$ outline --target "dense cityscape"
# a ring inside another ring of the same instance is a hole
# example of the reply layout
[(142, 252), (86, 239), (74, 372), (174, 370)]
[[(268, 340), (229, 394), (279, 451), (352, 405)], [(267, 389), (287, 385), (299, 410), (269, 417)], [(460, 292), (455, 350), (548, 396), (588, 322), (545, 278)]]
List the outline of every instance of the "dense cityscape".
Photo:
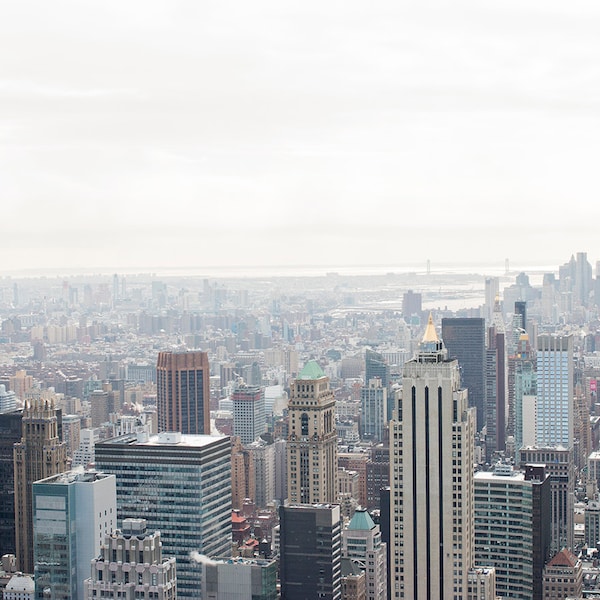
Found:
[(379, 600), (388, 598), (523, 599), (600, 598), (600, 409), (596, 398), (600, 371), (600, 276), (583, 251), (552, 271), (512, 272), (507, 261), (503, 275), (435, 271), (434, 264), (419, 272), (341, 273), (216, 277), (140, 273), (0, 278), (0, 588), (6, 600), (125, 598), (228, 600)]

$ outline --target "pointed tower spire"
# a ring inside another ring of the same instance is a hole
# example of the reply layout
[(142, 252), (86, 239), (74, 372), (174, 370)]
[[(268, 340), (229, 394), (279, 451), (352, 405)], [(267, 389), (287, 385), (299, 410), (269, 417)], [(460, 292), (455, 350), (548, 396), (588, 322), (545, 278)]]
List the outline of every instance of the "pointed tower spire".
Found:
[(437, 334), (433, 320), (432, 313), (430, 312), (426, 329), (424, 335), (422, 339), (422, 343), (433, 342), (439, 342), (439, 338)]

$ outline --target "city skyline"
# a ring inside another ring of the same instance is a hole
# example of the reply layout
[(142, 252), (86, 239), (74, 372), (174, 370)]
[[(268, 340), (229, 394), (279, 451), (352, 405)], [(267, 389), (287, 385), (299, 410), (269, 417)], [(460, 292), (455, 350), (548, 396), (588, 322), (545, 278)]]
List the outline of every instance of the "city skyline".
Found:
[[(447, 6), (437, 1), (402, 6), (387, 0), (373, 8), (355, 1), (329, 5), (312, 1), (288, 6), (268, 0), (249, 5), (233, 0), (205, 7), (188, 1), (90, 5), (67, 1), (51, 5), (34, 0), (1, 8), (0, 46), (6, 59), (0, 86), (4, 109), (0, 124), (0, 158), (6, 227), (0, 245), (10, 256), (8, 269), (98, 269), (327, 264), (413, 263), (484, 260), (502, 264), (504, 260), (555, 263), (578, 247), (596, 257), (594, 223), (600, 217), (593, 159), (600, 147), (595, 101), (600, 93), (595, 68), (600, 42), (596, 37), (600, 8), (592, 1), (538, 3), (462, 0)], [(428, 236), (428, 256), (419, 255), (422, 236)]]

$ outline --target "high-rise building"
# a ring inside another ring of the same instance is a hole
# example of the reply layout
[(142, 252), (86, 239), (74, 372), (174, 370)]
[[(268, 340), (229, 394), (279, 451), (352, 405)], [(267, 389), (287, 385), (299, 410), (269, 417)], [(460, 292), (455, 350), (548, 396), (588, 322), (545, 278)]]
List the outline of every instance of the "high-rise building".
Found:
[(207, 352), (198, 351), (176, 353), (172, 352), (160, 352), (157, 361), (157, 395), (158, 431), (179, 432), (186, 434), (210, 434), (210, 412), (209, 365)]
[(387, 545), (381, 541), (381, 534), (379, 526), (375, 524), (366, 509), (357, 509), (347, 527), (342, 532), (342, 557), (350, 559), (358, 563), (365, 572), (366, 576), (366, 600), (387, 600)]
[(251, 452), (254, 468), (254, 488), (251, 497), (258, 508), (265, 508), (275, 500), (275, 448), (273, 444), (268, 444), (265, 440), (260, 440), (249, 445), (248, 448)]
[(381, 380), (382, 387), (387, 389), (389, 384), (390, 368), (386, 360), (382, 354), (369, 349), (367, 349), (365, 355), (365, 381), (367, 386), (371, 380), (377, 378)]
[[(543, 481), (526, 478), (525, 474), (514, 470), (510, 465), (497, 465), (493, 472), (480, 471), (475, 474), (475, 553), (478, 563), (495, 567), (496, 574), (496, 589), (499, 596), (523, 600), (541, 600), (540, 595), (534, 596), (534, 581), (540, 582), (544, 560), (537, 561), (534, 569), (533, 554), (545, 558), (549, 548), (550, 481), (542, 474)], [(537, 489), (541, 486), (546, 486), (545, 502), (539, 503)], [(548, 530), (548, 536), (541, 536), (543, 526)]]
[(527, 464), (544, 465), (547, 473), (550, 477), (551, 503), (551, 515), (550, 519), (551, 535), (550, 550), (553, 555), (564, 547), (573, 548), (574, 520), (574, 501), (576, 476), (573, 459), (573, 450), (562, 447), (524, 447), (519, 451), (521, 467), (525, 468)]
[(403, 294), (402, 313), (403, 318), (408, 322), (414, 315), (420, 318), (422, 310), (422, 294), (413, 292), (412, 290), (409, 290)]
[(361, 408), (360, 431), (361, 438), (377, 442), (383, 440), (385, 428), (388, 420), (387, 409), (387, 389), (380, 378), (369, 379), (366, 386), (361, 387)]
[(22, 430), (22, 409), (6, 412), (0, 412), (0, 556), (7, 554), (16, 554), (15, 527), (14, 478), (14, 444), (21, 440)]
[(33, 483), (34, 525), (33, 531), (36, 597), (60, 600), (84, 600), (83, 581), (89, 576), (91, 560), (98, 555), (105, 535), (116, 529), (116, 492), (114, 476), (81, 469), (58, 474)]
[(513, 415), (513, 433), (517, 450), (524, 446), (535, 445), (535, 412), (529, 416), (527, 409), (531, 404), (535, 404), (536, 388), (536, 363), (529, 342), (527, 333), (521, 333), (515, 354), (508, 359), (508, 399), (509, 415)]
[(468, 390), (469, 406), (476, 408), (477, 412), (476, 422), (478, 431), (482, 429), (486, 422), (485, 403), (485, 318), (443, 318), (442, 323), (442, 338), (447, 349), (449, 357), (457, 359), (459, 364), (461, 385)]
[[(485, 279), (485, 294), (484, 317), (488, 324), (492, 322), (493, 313), (496, 301), (499, 297), (500, 290), (498, 277), (489, 277)], [(443, 337), (444, 341), (445, 337)]]
[(465, 598), (467, 591), (467, 573), (473, 565), (473, 465), (475, 422), (474, 410), (468, 406), (467, 390), (461, 388), (458, 360), (447, 358), (447, 352), (437, 334), (431, 316), (415, 359), (404, 364), (402, 393), (394, 420), (390, 424), (390, 470), (391, 574), (392, 597), (419, 600), (430, 598)]
[(58, 411), (48, 402), (37, 402), (24, 408), (22, 420), (22, 440), (14, 445), (14, 476), (16, 547), (17, 564), (20, 571), (33, 574), (34, 565), (33, 556), (33, 495), (32, 486), (33, 482), (67, 471), (67, 455), (66, 444), (60, 440)]
[[(504, 329), (500, 323), (501, 329), (495, 326), (490, 327), (488, 331), (488, 345), (486, 351), (485, 378), (486, 392), (486, 457), (488, 462), (492, 462), (492, 456), (498, 452), (504, 452), (506, 437), (506, 416), (505, 412), (506, 400), (506, 354)], [(494, 312), (494, 317), (500, 313)]]
[(538, 335), (537, 358), (537, 392), (536, 443), (537, 447), (561, 446), (567, 448), (573, 448), (574, 417), (573, 406), (574, 389), (573, 366), (573, 336), (558, 336), (546, 334)]
[(145, 517), (149, 530), (160, 530), (164, 555), (177, 558), (178, 600), (190, 600), (200, 598), (202, 568), (190, 555), (196, 553), (216, 558), (229, 555), (231, 538), (231, 450), (229, 437), (162, 432), (154, 437), (142, 432), (138, 434), (128, 434), (96, 444), (96, 467), (104, 472), (116, 474), (118, 519)]
[(266, 419), (264, 389), (258, 386), (247, 385), (242, 381), (238, 381), (234, 387), (231, 395), (231, 399), (233, 404), (233, 432), (234, 436), (240, 437), (242, 444), (250, 444), (258, 439), (262, 434), (266, 432)]
[(124, 519), (120, 530), (116, 528), (105, 535), (99, 555), (92, 560), (91, 575), (83, 583), (85, 600), (94, 600), (102, 598), (133, 600), (139, 598), (153, 598), (157, 600), (175, 600), (177, 596), (176, 561), (174, 557), (163, 557), (160, 532), (148, 533), (146, 519)]
[(329, 380), (316, 361), (309, 361), (291, 385), (291, 395), (288, 406), (289, 416), (289, 431), (287, 447), (288, 465), (288, 498), (291, 503), (301, 503), (305, 504), (337, 502), (338, 489), (337, 476), (337, 438), (334, 415), (335, 396), (329, 385)]
[(341, 600), (341, 529), (342, 525), (339, 505), (317, 504), (313, 505), (293, 505), (280, 507), (280, 568), (281, 596), (286, 600), (304, 600), (308, 599)]

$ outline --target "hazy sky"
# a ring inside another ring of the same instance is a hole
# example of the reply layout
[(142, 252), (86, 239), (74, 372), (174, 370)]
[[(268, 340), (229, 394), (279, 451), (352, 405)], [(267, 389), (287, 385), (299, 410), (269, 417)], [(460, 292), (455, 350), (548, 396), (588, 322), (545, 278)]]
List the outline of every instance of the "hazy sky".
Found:
[(600, 5), (599, 1), (455, 0), (451, 2), (286, 0), (97, 0), (0, 2), (0, 273), (21, 268), (176, 267), (213, 265), (352, 264), (459, 261), (565, 262), (574, 251), (585, 250), (592, 261), (599, 259), (600, 185)]

